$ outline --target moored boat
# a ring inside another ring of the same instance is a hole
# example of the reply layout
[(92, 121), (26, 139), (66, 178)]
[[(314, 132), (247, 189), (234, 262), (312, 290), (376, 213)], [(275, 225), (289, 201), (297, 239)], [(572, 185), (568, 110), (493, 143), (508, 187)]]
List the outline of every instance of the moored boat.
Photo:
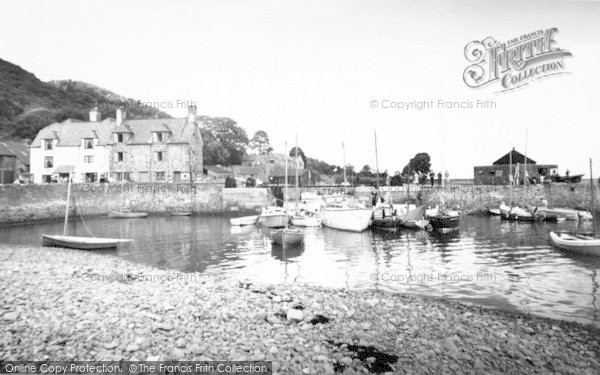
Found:
[(174, 211), (169, 214), (172, 216), (191, 216), (192, 212), (190, 211)]
[(270, 235), (273, 243), (283, 247), (290, 246), (294, 246), (298, 245), (302, 243), (304, 238), (304, 233), (297, 228), (285, 228), (272, 231)]
[(270, 207), (265, 207), (261, 210), (261, 214), (259, 216), (259, 222), (262, 226), (270, 228), (280, 228), (285, 227), (289, 219), (287, 214), (285, 210), (281, 207), (269, 206)]
[(438, 232), (444, 234), (456, 231), (459, 229), (460, 217), (457, 213), (453, 212), (445, 212), (441, 209), (436, 215), (428, 217), (430, 225), (432, 226), (433, 230)]
[(420, 206), (409, 211), (405, 214), (400, 217), (401, 224), (405, 227), (411, 229), (424, 229), (430, 224), (429, 220), (425, 219), (425, 211), (426, 211), (424, 206)]
[(301, 212), (293, 215), (290, 220), (294, 226), (305, 227), (317, 227), (321, 226), (322, 222), (322, 217), (318, 214), (310, 214), (305, 212)]
[(78, 249), (88, 250), (109, 249), (116, 248), (119, 243), (130, 242), (130, 240), (126, 240), (111, 238), (102, 238), (90, 237), (74, 236), (50, 235), (42, 234), (42, 242), (44, 246), (51, 246)]
[(52, 235), (42, 234), (42, 242), (43, 246), (52, 246), (86, 250), (107, 249), (111, 249), (116, 248), (119, 243), (130, 242), (133, 240), (122, 239), (93, 237), (93, 235), (89, 237), (79, 236), (68, 236), (68, 224), (72, 178), (69, 174), (69, 178), (67, 190), (67, 198), (65, 212), (64, 226), (62, 235)]
[(109, 218), (144, 218), (148, 216), (148, 213), (144, 212), (121, 211), (110, 211), (108, 215)]
[(596, 256), (600, 256), (600, 240), (589, 235), (569, 233), (551, 231), (550, 234), (550, 238), (553, 244), (557, 247), (564, 250), (579, 254)]
[(247, 216), (234, 218), (230, 218), (230, 224), (234, 226), (244, 226), (253, 225), (257, 223), (258, 218), (257, 214), (252, 216)]
[(377, 230), (394, 231), (401, 227), (401, 221), (399, 216), (395, 214), (395, 209), (391, 206), (382, 206), (376, 207), (373, 211), (373, 217), (372, 228)]
[(370, 209), (339, 205), (337, 206), (331, 206), (323, 208), (321, 213), (323, 218), (322, 223), (324, 226), (335, 229), (357, 232), (362, 232), (368, 228), (372, 217), (372, 210)]

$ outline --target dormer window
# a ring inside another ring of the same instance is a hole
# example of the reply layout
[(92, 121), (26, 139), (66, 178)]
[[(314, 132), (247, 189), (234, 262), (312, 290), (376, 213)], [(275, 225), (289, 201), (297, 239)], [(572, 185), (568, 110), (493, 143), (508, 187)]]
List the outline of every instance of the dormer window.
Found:
[(93, 138), (85, 138), (84, 141), (84, 148), (87, 149), (93, 149), (94, 147), (94, 145)]
[(163, 142), (163, 132), (153, 132), (153, 137), (154, 137), (153, 141), (158, 143)]
[(44, 149), (47, 150), (52, 150), (53, 148), (53, 139), (44, 139)]
[(117, 133), (117, 141), (118, 143), (122, 143), (124, 141), (124, 137), (123, 133)]

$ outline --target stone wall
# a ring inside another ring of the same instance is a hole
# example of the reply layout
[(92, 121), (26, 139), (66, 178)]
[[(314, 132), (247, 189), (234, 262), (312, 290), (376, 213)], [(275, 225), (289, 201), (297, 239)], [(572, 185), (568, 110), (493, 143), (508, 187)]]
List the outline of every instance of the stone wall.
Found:
[(267, 194), (267, 189), (261, 188), (227, 188), (223, 190), (223, 210), (231, 212), (241, 211), (242, 212), (256, 212), (262, 207), (272, 204), (272, 203)]
[[(222, 184), (202, 183), (191, 185), (187, 183), (146, 183), (143, 184), (73, 184), (71, 202), (72, 214), (76, 206), (83, 215), (104, 215), (111, 211), (123, 208), (135, 211), (141, 211), (158, 214), (190, 209), (201, 214), (221, 213), (225, 211), (255, 211), (267, 202), (267, 189), (253, 188), (225, 189)], [(35, 185), (14, 185), (0, 185), (0, 224), (7, 224), (43, 220), (48, 220), (64, 218), (67, 193), (67, 186), (63, 184)]]
[[(483, 185), (435, 187), (425, 186), (410, 186), (410, 201), (416, 201), (420, 198), (421, 202), (426, 205), (434, 206), (443, 202), (451, 206), (458, 206), (465, 210), (469, 210), (487, 206), (497, 206), (499, 202), (504, 201), (507, 205), (512, 201), (519, 205), (526, 204), (532, 206), (540, 205), (542, 200), (546, 200), (549, 206), (569, 208), (580, 208), (591, 209), (591, 203), (590, 186), (586, 184), (551, 184), (545, 185), (514, 186), (511, 190), (510, 186), (487, 186)], [(405, 187), (389, 187), (394, 202), (399, 203), (406, 201), (407, 195)], [(596, 190), (595, 201), (595, 209), (599, 208), (598, 195)], [(370, 194), (358, 188), (357, 194)]]

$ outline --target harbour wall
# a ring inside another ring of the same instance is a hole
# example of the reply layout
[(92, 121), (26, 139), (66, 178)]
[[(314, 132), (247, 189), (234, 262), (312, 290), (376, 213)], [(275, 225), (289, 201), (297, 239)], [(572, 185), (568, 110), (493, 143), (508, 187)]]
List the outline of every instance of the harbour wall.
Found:
[[(75, 214), (75, 206), (82, 215), (104, 215), (111, 211), (119, 211), (122, 207), (127, 210), (148, 212), (154, 214), (164, 214), (174, 211), (192, 211), (199, 214), (227, 214), (256, 213), (262, 206), (274, 204), (274, 195), (265, 188), (224, 188), (223, 184), (203, 183), (191, 184), (181, 183), (149, 183), (145, 184), (76, 184), (72, 185), (71, 214)], [(473, 186), (455, 185), (443, 187), (433, 186), (410, 186), (408, 194), (405, 186), (379, 188), (384, 195), (389, 192), (394, 203), (405, 203), (408, 197), (411, 202), (434, 206), (444, 203), (451, 207), (458, 207), (462, 210), (468, 211), (488, 206), (496, 206), (501, 202), (533, 206), (540, 205), (544, 199), (551, 206), (558, 207), (591, 209), (590, 185), (581, 184), (551, 184), (553, 185), (516, 186), (511, 189), (507, 186)], [(64, 218), (67, 186), (63, 184), (23, 185), (14, 185), (0, 185), (0, 224), (10, 224)], [(315, 192), (322, 194), (342, 192), (343, 188), (326, 188), (308, 187), (299, 190)], [(371, 189), (366, 187), (358, 187), (347, 191), (364, 198), (371, 197)], [(292, 188), (289, 192), (288, 199), (295, 199)], [(597, 191), (595, 197), (595, 208), (599, 207)]]
[[(254, 212), (269, 203), (267, 190), (256, 188), (225, 189), (222, 184), (202, 183), (193, 184), (185, 183), (149, 183), (145, 184), (73, 184), (71, 192), (71, 207), (70, 214), (76, 214), (76, 209), (83, 215), (104, 215), (111, 211), (127, 210), (148, 212), (153, 214), (168, 213), (174, 211), (191, 211), (201, 214), (221, 214), (225, 212)], [(67, 198), (67, 184), (51, 184), (33, 185), (0, 185), (0, 224), (10, 224), (64, 218)]]
[[(512, 202), (517, 205), (539, 206), (546, 202), (551, 207), (575, 208), (592, 209), (591, 194), (591, 185), (577, 184), (549, 184), (545, 185), (513, 186), (514, 187), (500, 185), (490, 186), (481, 185), (461, 186), (456, 185), (443, 187), (435, 186), (410, 186), (408, 195), (411, 202), (420, 203), (429, 206), (433, 206), (445, 204), (451, 207), (458, 207), (462, 210), (467, 211), (475, 210), (486, 206), (497, 207), (501, 201), (507, 204)], [(384, 196), (389, 190), (394, 203), (404, 203), (407, 199), (406, 187), (381, 187)], [(598, 209), (598, 199), (597, 186), (594, 186), (594, 208)], [(361, 191), (361, 187), (357, 189), (356, 195), (369, 195), (370, 192)]]

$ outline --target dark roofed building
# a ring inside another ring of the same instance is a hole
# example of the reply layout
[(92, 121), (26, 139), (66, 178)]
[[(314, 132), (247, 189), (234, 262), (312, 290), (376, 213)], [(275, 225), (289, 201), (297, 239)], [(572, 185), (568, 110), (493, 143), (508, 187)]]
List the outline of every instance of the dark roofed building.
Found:
[(527, 175), (529, 183), (537, 183), (545, 180), (549, 181), (552, 174), (558, 169), (557, 165), (536, 164), (537, 162), (517, 151), (513, 148), (511, 151), (497, 160), (492, 165), (486, 166), (478, 166), (474, 167), (474, 185), (508, 185), (511, 181), (510, 177), (512, 172), (513, 184), (523, 184)]
[(509, 165), (511, 162), (514, 166), (518, 163), (525, 164), (525, 160), (527, 160), (527, 164), (537, 164), (535, 161), (517, 151), (513, 148), (511, 151), (493, 163), (493, 165)]

